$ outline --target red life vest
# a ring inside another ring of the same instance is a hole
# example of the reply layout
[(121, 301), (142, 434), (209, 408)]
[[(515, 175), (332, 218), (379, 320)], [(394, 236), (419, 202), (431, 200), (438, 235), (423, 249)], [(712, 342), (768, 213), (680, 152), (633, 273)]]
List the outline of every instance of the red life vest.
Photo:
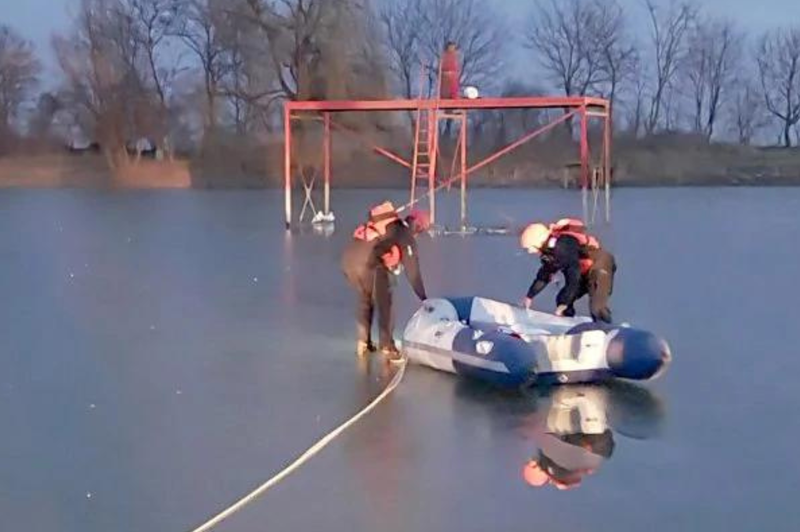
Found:
[(578, 241), (581, 248), (580, 270), (583, 275), (587, 274), (593, 265), (593, 261), (589, 256), (589, 251), (599, 249), (601, 246), (597, 238), (587, 233), (585, 224), (581, 220), (565, 218), (550, 225), (550, 240), (555, 246), (555, 241), (562, 236), (569, 236), (574, 238)]
[[(384, 237), (389, 224), (401, 220), (393, 206), (390, 202), (386, 202), (371, 209), (368, 222), (357, 227), (353, 235), (355, 239), (366, 241), (372, 241)], [(402, 261), (402, 254), (399, 246), (393, 245), (387, 253), (383, 254), (381, 258), (385, 267), (390, 270), (396, 270)]]

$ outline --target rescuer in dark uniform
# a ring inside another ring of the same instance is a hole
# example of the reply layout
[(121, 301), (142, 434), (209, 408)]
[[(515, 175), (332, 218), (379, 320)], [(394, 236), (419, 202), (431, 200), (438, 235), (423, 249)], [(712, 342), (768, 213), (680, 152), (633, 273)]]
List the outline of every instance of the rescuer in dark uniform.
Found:
[(356, 229), (354, 237), (344, 250), (341, 263), (345, 277), (358, 294), (357, 323), (357, 355), (362, 356), (375, 349), (371, 339), (371, 327), (376, 303), (379, 315), (379, 350), (392, 361), (403, 360), (392, 338), (393, 330), (391, 276), (400, 274), (403, 270), (414, 291), (421, 301), (427, 298), (419, 267), (415, 235), (427, 229), (429, 220), (424, 212), (414, 212), (405, 219), (401, 219), (393, 205), (388, 201), (373, 208), (370, 212), (369, 221)]
[(549, 226), (539, 223), (531, 224), (522, 232), (520, 245), (530, 253), (541, 254), (541, 266), (523, 301), (525, 307), (530, 308), (534, 299), (550, 282), (555, 274), (562, 272), (566, 285), (558, 292), (556, 314), (560, 316), (575, 316), (574, 302), (588, 293), (590, 312), (593, 320), (612, 323), (612, 314), (608, 303), (613, 290), (613, 283), (616, 267), (614, 256), (602, 248), (596, 238), (586, 233), (584, 224), (578, 220), (564, 219)]

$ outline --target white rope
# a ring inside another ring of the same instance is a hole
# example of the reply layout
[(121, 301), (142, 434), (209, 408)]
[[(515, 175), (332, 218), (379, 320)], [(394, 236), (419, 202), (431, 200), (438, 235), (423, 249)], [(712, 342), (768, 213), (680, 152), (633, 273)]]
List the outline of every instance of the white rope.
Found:
[(281, 471), (235, 503), (192, 531), (193, 532), (204, 532), (210, 530), (215, 526), (238, 511), (277, 484), (317, 454), (337, 437), (376, 407), (381, 402), (397, 387), (403, 378), (407, 362), (404, 359), (399, 368), (385, 389), (363, 409), (337, 428), (326, 435)]

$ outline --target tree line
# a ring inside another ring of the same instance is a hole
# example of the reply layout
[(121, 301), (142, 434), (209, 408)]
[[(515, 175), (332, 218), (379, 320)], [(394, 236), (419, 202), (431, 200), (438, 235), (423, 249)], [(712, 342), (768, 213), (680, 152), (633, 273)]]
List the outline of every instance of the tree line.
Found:
[[(732, 141), (747, 145), (760, 138), (789, 147), (800, 142), (800, 25), (774, 28), (759, 35), (748, 34), (736, 21), (708, 14), (698, 4), (682, 0), (642, 0), (638, 6), (626, 10), (614, 0), (532, 0), (527, 15), (508, 21), (492, 2), (471, 0), (102, 0), (81, 0), (68, 33), (53, 36), (52, 45), (58, 65), (58, 89), (41, 91), (42, 63), (33, 45), (12, 28), (0, 24), (0, 142), (15, 137), (41, 138), (76, 130), (101, 143), (112, 166), (125, 162), (131, 139), (150, 138), (166, 152), (208, 147), (223, 137), (258, 138), (280, 128), (280, 105), (284, 100), (413, 97), (434, 92), (438, 60), (446, 41), (458, 43), (463, 63), (462, 84), (479, 86), (481, 93), (505, 96), (553, 94), (602, 96), (613, 101), (615, 132), (637, 138), (672, 132), (690, 133), (706, 141)], [(502, 123), (514, 115), (507, 113), (488, 118)], [(513, 67), (515, 57), (523, 59), (523, 69)]]

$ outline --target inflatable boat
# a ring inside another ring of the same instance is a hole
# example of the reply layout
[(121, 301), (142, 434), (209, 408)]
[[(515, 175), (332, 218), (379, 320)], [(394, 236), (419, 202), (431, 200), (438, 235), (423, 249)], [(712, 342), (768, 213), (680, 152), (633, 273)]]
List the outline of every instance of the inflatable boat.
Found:
[(412, 316), (404, 330), (401, 345), (410, 362), (503, 386), (523, 386), (540, 384), (592, 383), (614, 378), (636, 380), (651, 380), (660, 375), (670, 363), (672, 356), (667, 342), (650, 332), (628, 326), (601, 324), (584, 317), (561, 317), (479, 297), (430, 299)]

